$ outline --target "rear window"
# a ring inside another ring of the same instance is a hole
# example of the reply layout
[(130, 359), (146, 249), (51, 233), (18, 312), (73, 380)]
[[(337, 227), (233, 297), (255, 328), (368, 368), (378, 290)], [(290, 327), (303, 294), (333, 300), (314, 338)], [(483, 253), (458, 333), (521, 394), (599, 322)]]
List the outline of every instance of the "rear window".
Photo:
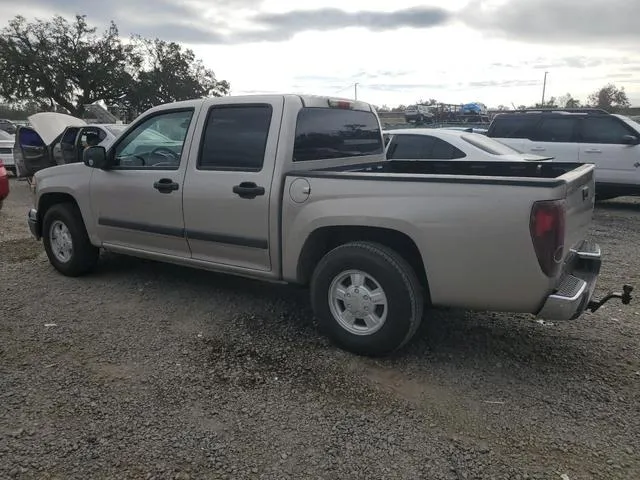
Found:
[(480, 134), (475, 134), (465, 134), (461, 135), (461, 138), (472, 145), (492, 155), (506, 155), (519, 154), (519, 151), (499, 142)]
[(532, 138), (539, 118), (534, 116), (530, 117), (516, 116), (512, 116), (509, 114), (504, 114), (501, 116), (495, 118), (488, 133), (489, 137), (500, 138), (514, 138), (525, 139)]
[(294, 162), (363, 156), (383, 153), (383, 140), (378, 120), (372, 112), (353, 110), (326, 108), (307, 108), (300, 109), (297, 119), (293, 158)]

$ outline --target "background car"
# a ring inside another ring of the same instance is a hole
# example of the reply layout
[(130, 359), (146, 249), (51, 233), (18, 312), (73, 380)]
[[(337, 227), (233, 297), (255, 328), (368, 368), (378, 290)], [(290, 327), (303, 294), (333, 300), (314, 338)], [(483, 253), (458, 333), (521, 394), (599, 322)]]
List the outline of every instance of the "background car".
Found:
[(0, 131), (2, 131), (10, 134), (13, 135), (16, 133), (17, 128), (14, 122), (11, 121), (7, 119), (0, 119)]
[(57, 165), (80, 162), (82, 161), (82, 153), (87, 146), (93, 146), (98, 145), (108, 148), (122, 132), (126, 129), (126, 125), (122, 124), (92, 124), (84, 126), (71, 126), (67, 127), (60, 138), (60, 141), (53, 145), (53, 157)]
[(496, 115), (486, 135), (519, 150), (553, 156), (557, 162), (568, 162), (591, 163), (596, 165), (595, 173), (597, 198), (601, 200), (630, 195), (640, 195), (640, 124), (625, 115), (612, 114), (600, 109), (556, 109), (552, 110), (528, 110)]
[(0, 130), (0, 162), (2, 162), (6, 170), (10, 171), (15, 174), (15, 165), (13, 157), (13, 149), (15, 140), (15, 136), (3, 130)]
[(496, 161), (537, 161), (550, 160), (551, 157), (523, 153), (511, 147), (478, 133), (472, 133), (465, 130), (460, 130), (445, 128), (412, 128), (408, 129), (389, 130), (384, 132), (388, 160), (456, 160), (479, 161), (491, 160)]

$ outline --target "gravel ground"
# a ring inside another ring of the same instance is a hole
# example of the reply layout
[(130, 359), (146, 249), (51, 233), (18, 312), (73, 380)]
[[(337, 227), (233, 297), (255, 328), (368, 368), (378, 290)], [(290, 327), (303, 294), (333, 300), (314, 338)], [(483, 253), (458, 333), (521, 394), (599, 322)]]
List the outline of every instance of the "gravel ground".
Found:
[[(80, 279), (64, 278), (50, 268), (40, 244), (29, 238), (25, 218), (30, 196), (25, 183), (12, 181), (12, 192), (0, 215), (0, 478), (125, 478), (370, 479), (640, 479), (640, 326), (640, 301), (625, 308), (615, 301), (577, 321), (543, 326), (526, 316), (439, 310), (431, 313), (414, 342), (397, 357), (381, 360), (359, 358), (332, 347), (316, 332), (305, 291), (107, 254), (96, 273)], [(623, 198), (598, 207), (592, 232), (603, 248), (605, 260), (598, 290), (599, 295), (628, 281), (640, 288), (640, 200)]]

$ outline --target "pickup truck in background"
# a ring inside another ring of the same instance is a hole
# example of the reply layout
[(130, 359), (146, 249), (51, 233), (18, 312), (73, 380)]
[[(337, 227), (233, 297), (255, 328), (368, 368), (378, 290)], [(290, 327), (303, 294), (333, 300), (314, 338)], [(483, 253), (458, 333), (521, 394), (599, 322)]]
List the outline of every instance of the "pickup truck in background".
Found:
[[(108, 149), (98, 146), (85, 149), (84, 162), (52, 167), (36, 172), (34, 206), (28, 213), (28, 224), (35, 238), (42, 239), (50, 263), (63, 275), (76, 276), (92, 271), (102, 250), (265, 280), (308, 286), (318, 324), (337, 345), (357, 354), (385, 355), (404, 346), (417, 330), (427, 306), (445, 306), (469, 309), (530, 313), (548, 319), (572, 319), (601, 304), (591, 300), (601, 263), (599, 246), (586, 240), (594, 204), (593, 166), (574, 163), (474, 161), (386, 161), (380, 123), (373, 107), (366, 103), (317, 96), (273, 95), (209, 98), (157, 106), (138, 117)], [(149, 131), (157, 131), (160, 124), (174, 132), (170, 140), (149, 141)], [(629, 302), (629, 290), (618, 296)]]

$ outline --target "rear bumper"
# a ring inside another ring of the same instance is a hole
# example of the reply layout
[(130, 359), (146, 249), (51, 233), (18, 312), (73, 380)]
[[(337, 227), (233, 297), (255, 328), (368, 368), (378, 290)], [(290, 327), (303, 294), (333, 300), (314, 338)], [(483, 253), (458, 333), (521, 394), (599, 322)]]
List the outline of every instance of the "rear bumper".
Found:
[(40, 232), (40, 228), (37, 211), (35, 208), (29, 210), (27, 219), (28, 225), (32, 235), (34, 236), (36, 240), (40, 240), (41, 237)]
[(563, 276), (561, 281), (553, 293), (547, 297), (541, 310), (537, 313), (537, 317), (548, 320), (571, 320), (577, 318), (586, 310), (593, 295), (601, 266), (601, 251), (598, 244), (585, 240), (579, 247), (571, 251), (567, 260)]

